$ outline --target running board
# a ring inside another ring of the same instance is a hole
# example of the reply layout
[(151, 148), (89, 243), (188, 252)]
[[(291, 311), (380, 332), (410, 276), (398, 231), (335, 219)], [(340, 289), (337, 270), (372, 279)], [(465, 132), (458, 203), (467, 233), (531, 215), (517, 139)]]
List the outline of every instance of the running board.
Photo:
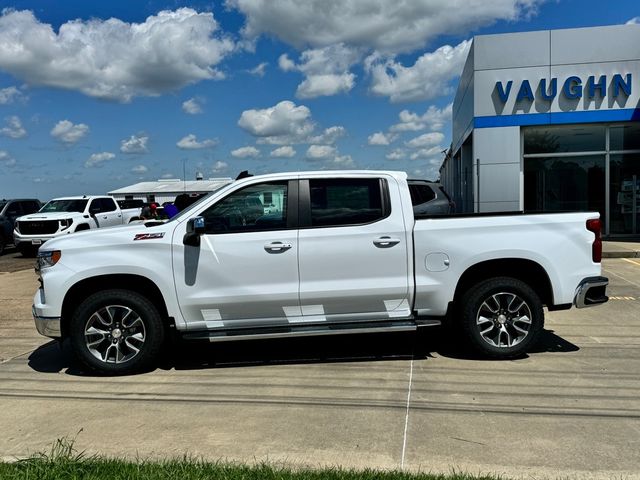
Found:
[(263, 339), (335, 335), (374, 333), (386, 333), (416, 331), (419, 326), (436, 326), (441, 324), (439, 320), (421, 320), (417, 322), (413, 321), (352, 323), (344, 324), (291, 326), (279, 327), (269, 327), (250, 329), (241, 329), (221, 331), (208, 331), (186, 332), (181, 335), (186, 340), (207, 340), (211, 342), (218, 342)]

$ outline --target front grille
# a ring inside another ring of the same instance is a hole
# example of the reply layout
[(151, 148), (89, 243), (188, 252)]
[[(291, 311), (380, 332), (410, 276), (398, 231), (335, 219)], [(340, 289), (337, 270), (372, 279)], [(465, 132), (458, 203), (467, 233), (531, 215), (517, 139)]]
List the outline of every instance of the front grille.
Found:
[(47, 220), (43, 221), (19, 221), (19, 233), (26, 235), (49, 234), (56, 233), (58, 230), (59, 222), (56, 220)]

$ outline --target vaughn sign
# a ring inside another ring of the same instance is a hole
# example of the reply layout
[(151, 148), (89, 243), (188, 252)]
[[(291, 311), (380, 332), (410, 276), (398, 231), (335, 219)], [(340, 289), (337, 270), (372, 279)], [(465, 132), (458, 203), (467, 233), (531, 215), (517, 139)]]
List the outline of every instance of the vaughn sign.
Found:
[(633, 77), (631, 73), (624, 74), (602, 75), (597, 77), (593, 75), (589, 76), (585, 79), (578, 76), (569, 76), (563, 79), (553, 78), (541, 78), (533, 87), (529, 80), (523, 80), (516, 86), (512, 80), (496, 82), (494, 90), (502, 104), (507, 103), (511, 96), (515, 96), (515, 102), (532, 102), (536, 100), (540, 100), (552, 102), (557, 96), (561, 95), (570, 100), (580, 99), (584, 97), (590, 99), (610, 97), (617, 98), (622, 96), (627, 97), (631, 96), (632, 92)]

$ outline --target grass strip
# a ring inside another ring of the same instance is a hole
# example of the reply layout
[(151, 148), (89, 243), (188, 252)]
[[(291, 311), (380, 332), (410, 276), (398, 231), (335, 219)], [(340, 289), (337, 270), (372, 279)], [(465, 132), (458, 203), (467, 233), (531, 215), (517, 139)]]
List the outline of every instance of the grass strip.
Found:
[(501, 480), (499, 476), (478, 476), (455, 472), (447, 475), (377, 470), (372, 469), (360, 470), (337, 468), (312, 469), (281, 466), (266, 463), (251, 465), (223, 462), (207, 462), (203, 460), (186, 457), (179, 459), (159, 461), (142, 460), (134, 461), (98, 456), (88, 456), (74, 448), (72, 440), (60, 439), (52, 446), (50, 451), (37, 454), (25, 459), (9, 463), (0, 463), (0, 480), (127, 480), (131, 479), (142, 480), (316, 480)]

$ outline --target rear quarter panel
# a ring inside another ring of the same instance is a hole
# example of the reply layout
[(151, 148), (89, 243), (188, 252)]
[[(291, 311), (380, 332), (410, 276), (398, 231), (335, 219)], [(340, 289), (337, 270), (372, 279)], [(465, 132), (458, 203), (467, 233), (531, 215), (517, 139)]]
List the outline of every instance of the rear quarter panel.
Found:
[[(586, 219), (599, 217), (598, 213), (572, 213), (568, 214), (549, 214), (470, 217), (416, 220), (414, 228), (416, 296), (415, 309), (426, 315), (443, 315), (453, 298), (458, 281), (466, 270), (479, 263), (489, 260), (510, 258), (531, 260), (543, 267), (552, 283), (554, 304), (571, 303), (578, 284), (585, 277), (600, 275), (601, 265), (592, 261), (591, 253), (594, 234), (586, 230)], [(434, 253), (444, 254), (449, 261), (449, 267), (439, 272), (428, 270), (426, 261), (427, 256)], [(493, 272), (487, 270), (487, 277), (496, 276)]]

